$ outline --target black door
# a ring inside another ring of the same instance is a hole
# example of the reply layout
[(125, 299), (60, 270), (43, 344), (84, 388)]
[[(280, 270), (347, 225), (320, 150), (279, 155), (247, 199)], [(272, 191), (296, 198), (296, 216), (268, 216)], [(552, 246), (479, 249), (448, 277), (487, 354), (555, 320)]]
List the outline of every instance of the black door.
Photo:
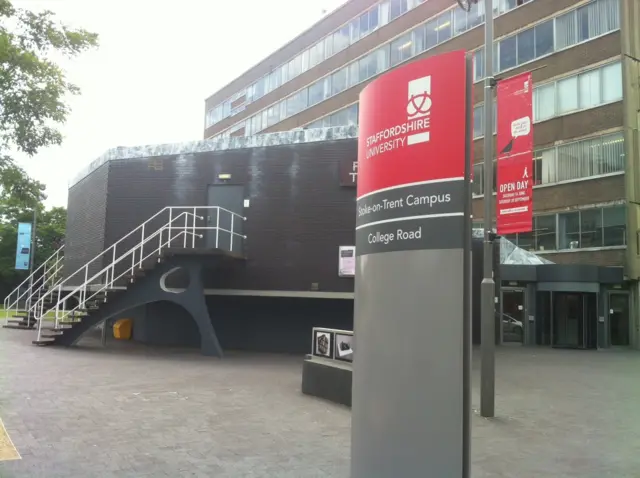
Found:
[[(208, 206), (215, 206), (222, 209), (211, 209), (208, 211), (207, 226), (214, 229), (207, 230), (207, 248), (218, 248), (240, 254), (243, 254), (243, 246), (244, 222), (242, 218), (244, 214), (244, 186), (240, 185), (208, 185)], [(231, 214), (232, 211), (236, 215)]]

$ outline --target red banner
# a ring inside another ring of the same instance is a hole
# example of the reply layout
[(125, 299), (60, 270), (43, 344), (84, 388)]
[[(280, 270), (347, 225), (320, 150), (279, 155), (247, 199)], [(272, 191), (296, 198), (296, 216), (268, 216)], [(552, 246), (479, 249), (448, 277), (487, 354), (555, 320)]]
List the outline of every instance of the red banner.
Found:
[(497, 233), (501, 235), (532, 231), (532, 225), (533, 149), (532, 107), (533, 87), (531, 73), (524, 73), (519, 75), (499, 81), (497, 91)]

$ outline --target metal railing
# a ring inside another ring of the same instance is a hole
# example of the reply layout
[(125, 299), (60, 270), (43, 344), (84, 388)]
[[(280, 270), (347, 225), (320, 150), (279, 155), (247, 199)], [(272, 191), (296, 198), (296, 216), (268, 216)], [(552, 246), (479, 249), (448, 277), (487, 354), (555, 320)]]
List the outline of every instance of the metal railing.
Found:
[[(197, 247), (223, 249), (233, 252), (241, 246), (236, 242), (244, 240), (246, 236), (238, 231), (246, 218), (229, 210), (216, 206), (191, 206), (189, 207), (166, 207), (127, 234), (49, 290), (32, 306), (38, 322), (38, 342), (41, 338), (42, 325), (45, 320), (45, 298), (51, 305), (47, 308), (55, 314), (53, 318), (54, 328), (58, 329), (61, 321), (65, 319), (76, 320), (77, 313), (85, 310), (87, 302), (100, 299), (106, 301), (108, 293), (116, 287), (124, 279), (133, 282), (136, 270), (143, 270), (143, 261), (159, 259), (163, 250), (170, 248), (194, 249)], [(66, 307), (67, 302), (73, 298), (77, 299), (77, 304), (70, 308)], [(107, 265), (101, 267), (100, 259), (109, 261)], [(211, 236), (205, 237), (205, 231), (212, 231)]]
[(347, 330), (336, 329), (317, 327), (312, 328), (312, 342), (311, 355), (325, 359), (334, 360), (351, 363), (353, 359), (354, 346), (353, 342), (354, 332)]
[(4, 298), (3, 307), (5, 311), (5, 325), (7, 325), (10, 317), (22, 309), (29, 311), (37, 298), (44, 293), (46, 289), (55, 286), (62, 276), (62, 271), (64, 256), (63, 252), (64, 246), (61, 246), (51, 255), (34, 271), (9, 294)]

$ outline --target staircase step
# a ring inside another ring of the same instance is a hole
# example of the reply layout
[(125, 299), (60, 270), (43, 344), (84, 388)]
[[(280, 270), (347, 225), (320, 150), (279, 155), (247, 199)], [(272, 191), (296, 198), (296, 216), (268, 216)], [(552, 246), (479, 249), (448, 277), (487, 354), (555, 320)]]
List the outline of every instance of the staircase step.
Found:
[(58, 331), (63, 332), (67, 330), (69, 330), (73, 327), (66, 325), (68, 324), (62, 324), (65, 326), (57, 326), (59, 327), (51, 326), (44, 326), (40, 328), (43, 330), (54, 331)]
[(23, 325), (15, 324), (11, 324), (7, 325), (3, 325), (2, 328), (9, 329), (29, 330), (33, 330), (34, 328), (34, 326)]
[(61, 333), (50, 333), (44, 334), (45, 333), (41, 334), (41, 339), (52, 339), (54, 340), (61, 335), (63, 334)]
[(46, 339), (42, 339), (41, 337), (41, 340), (34, 340), (33, 339), (32, 344), (40, 346), (45, 346), (52, 345), (55, 343), (55, 339), (48, 338)]
[(7, 323), (12, 324), (27, 324), (28, 322), (31, 323), (35, 324), (37, 321), (38, 320), (32, 319), (28, 321), (24, 319), (19, 320), (11, 319), (12, 320), (8, 320)]

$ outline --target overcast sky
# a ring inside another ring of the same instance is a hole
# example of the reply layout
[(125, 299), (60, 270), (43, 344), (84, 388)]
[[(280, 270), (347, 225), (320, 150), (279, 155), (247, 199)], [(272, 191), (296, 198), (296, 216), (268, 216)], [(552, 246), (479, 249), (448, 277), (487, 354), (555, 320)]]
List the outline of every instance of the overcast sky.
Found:
[(325, 11), (332, 11), (346, 0), (182, 0), (178, 1), (124, 0), (13, 0), (14, 6), (35, 10), (48, 9), (54, 11), (62, 22), (100, 33), (100, 48), (63, 64), (70, 80), (81, 87), (82, 95), (71, 98), (72, 113), (62, 129), (65, 138), (62, 146), (43, 150), (33, 158), (19, 157), (20, 163), (33, 177), (47, 184), (48, 206), (66, 205), (68, 182), (80, 169), (111, 147), (203, 139), (204, 99), (320, 19)]

